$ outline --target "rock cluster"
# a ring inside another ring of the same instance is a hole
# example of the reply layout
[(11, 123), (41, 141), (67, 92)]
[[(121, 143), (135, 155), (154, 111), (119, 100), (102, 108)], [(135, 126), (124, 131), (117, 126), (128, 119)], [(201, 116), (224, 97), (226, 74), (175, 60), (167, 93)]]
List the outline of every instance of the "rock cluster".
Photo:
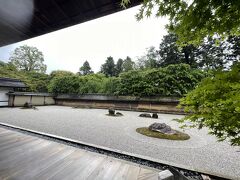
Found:
[(27, 102), (25, 103), (24, 103), (23, 107), (26, 108), (33, 108), (33, 107), (32, 103)]
[(115, 115), (115, 110), (111, 108), (109, 110), (108, 108), (109, 115)]
[(38, 110), (34, 105), (33, 107), (32, 103), (27, 102), (25, 103), (24, 104), (22, 108), (23, 109), (31, 109)]
[(119, 112), (116, 112), (115, 114), (115, 109), (111, 108), (109, 109), (108, 110), (109, 113), (107, 114), (110, 116), (123, 116), (123, 114)]
[(153, 113), (152, 115), (148, 113), (143, 113), (139, 115), (139, 117), (143, 117), (152, 118), (158, 119), (158, 117), (157, 113)]
[(140, 117), (146, 117), (151, 118), (151, 115), (147, 113), (143, 113), (138, 116)]

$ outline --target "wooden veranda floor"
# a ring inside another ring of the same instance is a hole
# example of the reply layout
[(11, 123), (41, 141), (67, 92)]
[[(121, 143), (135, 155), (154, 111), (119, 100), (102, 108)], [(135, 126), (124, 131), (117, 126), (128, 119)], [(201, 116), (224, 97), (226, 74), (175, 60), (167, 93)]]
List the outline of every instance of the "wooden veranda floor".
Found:
[(136, 164), (104, 155), (69, 146), (55, 142), (42, 139), (38, 137), (25, 134), (0, 127), (0, 179), (21, 179), (25, 180), (32, 179), (58, 179), (56, 180), (65, 179), (79, 179), (77, 180), (86, 179), (92, 180), (101, 179), (111, 180), (116, 179), (139, 180), (158, 180), (158, 171), (147, 167), (140, 166)]

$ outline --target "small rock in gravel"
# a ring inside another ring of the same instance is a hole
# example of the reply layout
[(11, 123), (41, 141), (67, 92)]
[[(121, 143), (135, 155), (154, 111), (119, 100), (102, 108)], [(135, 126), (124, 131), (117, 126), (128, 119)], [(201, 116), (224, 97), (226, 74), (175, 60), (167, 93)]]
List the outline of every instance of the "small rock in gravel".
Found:
[(25, 103), (24, 103), (23, 107), (26, 108), (32, 108), (33, 107), (32, 103), (27, 102)]
[(115, 110), (111, 108), (109, 110), (108, 108), (109, 115), (115, 115)]
[(123, 114), (119, 112), (116, 112), (116, 115), (119, 116), (123, 116)]
[(146, 117), (151, 118), (151, 115), (147, 113), (143, 113), (138, 116), (140, 117)]
[(153, 113), (152, 116), (152, 118), (158, 119), (158, 114), (157, 113)]

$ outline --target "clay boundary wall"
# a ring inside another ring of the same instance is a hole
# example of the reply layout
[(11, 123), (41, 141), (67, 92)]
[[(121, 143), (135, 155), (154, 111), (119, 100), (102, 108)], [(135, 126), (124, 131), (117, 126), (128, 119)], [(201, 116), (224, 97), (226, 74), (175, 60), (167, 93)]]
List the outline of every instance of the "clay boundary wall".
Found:
[(16, 92), (12, 93), (8, 93), (9, 97), (8, 107), (23, 107), (26, 102), (30, 103), (35, 106), (53, 105), (55, 105), (55, 100), (53, 95), (46, 93), (38, 93), (20, 92)]
[(166, 113), (175, 114), (184, 114), (183, 110), (178, 108), (177, 107), (177, 106), (179, 102), (179, 98), (169, 97), (146, 97), (138, 98), (140, 97), (122, 96), (118, 96), (96, 95), (97, 94), (89, 95), (71, 95), (65, 94), (63, 95), (59, 95), (55, 97), (55, 99), (56, 105), (69, 106), (77, 108), (95, 108), (104, 109), (113, 108), (117, 110), (127, 110), (132, 111), (151, 112)]

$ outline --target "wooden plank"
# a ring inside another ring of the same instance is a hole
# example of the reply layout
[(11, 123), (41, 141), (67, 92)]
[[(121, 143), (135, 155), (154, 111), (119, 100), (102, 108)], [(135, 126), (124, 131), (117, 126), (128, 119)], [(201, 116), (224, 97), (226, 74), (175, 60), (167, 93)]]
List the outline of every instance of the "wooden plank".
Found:
[(31, 137), (23, 137), (21, 138), (12, 138), (8, 140), (0, 145), (0, 152), (7, 151), (5, 150), (19, 148), (26, 146), (28, 143), (36, 141), (36, 139), (32, 139)]
[(34, 154), (29, 156), (29, 155), (26, 154), (25, 158), (21, 158), (22, 156), (19, 159), (22, 161), (18, 161), (15, 166), (14, 166), (10, 169), (17, 172), (14, 177), (12, 174), (8, 174), (4, 173), (8, 176), (3, 176), (6, 178), (13, 179), (18, 178), (16, 179), (21, 179), (21, 178), (20, 174), (24, 173), (31, 172), (35, 169), (38, 169), (38, 166), (42, 163), (46, 163), (51, 160), (51, 157), (55, 155), (57, 152), (62, 151), (63, 153), (63, 147), (62, 149), (58, 148), (56, 149), (54, 148), (55, 144), (50, 144), (37, 153)]
[(13, 148), (5, 150), (0, 152), (0, 163), (1, 165), (2, 161), (6, 162), (7, 161), (17, 161), (18, 158), (24, 159), (24, 155), (30, 156), (32, 153), (36, 153), (38, 151), (36, 150), (41, 150), (41, 148), (43, 148), (48, 145), (50, 145), (50, 142), (44, 141), (40, 139), (39, 140), (33, 141), (20, 148)]
[(50, 141), (12, 131), (6, 130), (0, 128), (0, 169), (0, 179), (16, 179), (20, 180), (31, 179), (77, 179), (86, 179), (93, 180), (91, 179), (116, 180), (146, 180), (144, 179), (156, 180), (158, 173), (157, 171), (150, 169), (145, 169), (145, 167), (139, 167), (133, 163), (129, 163), (124, 160), (120, 160), (103, 155), (68, 146)]
[[(29, 136), (24, 136), (22, 137), (15, 137), (5, 141), (5, 142), (0, 144), (0, 152), (7, 151), (5, 150), (11, 149), (9, 150), (18, 149), (24, 148), (26, 147), (27, 149), (27, 146), (31, 146), (31, 143), (36, 142), (42, 142), (45, 140), (32, 138)], [(12, 148), (13, 147), (15, 148)]]
[(0, 146), (0, 152), (6, 150), (6, 149), (17, 148), (15, 147), (21, 148), (19, 147), (23, 146), (28, 143), (35, 140), (31, 139), (33, 138), (27, 137), (23, 139), (22, 139), (19, 141), (12, 142), (10, 141), (5, 144)]
[(87, 179), (104, 180), (112, 180), (115, 175), (117, 172), (117, 171), (121, 165), (121, 162), (111, 159), (113, 158), (109, 158), (105, 160), (102, 164), (100, 168), (96, 169), (96, 171), (90, 175)]
[(27, 137), (23, 136), (19, 137), (19, 135), (15, 134), (8, 132), (10, 133), (6, 133), (0, 134), (0, 144), (12, 139), (21, 138), (19, 139), (25, 138)]
[(95, 171), (100, 164), (101, 166), (102, 162), (108, 157), (100, 156), (96, 156), (98, 157), (94, 157), (94, 159), (86, 164), (85, 167), (81, 168), (77, 168), (75, 172), (71, 174), (73, 180), (84, 179), (85, 179)]
[(44, 153), (48, 153), (48, 151), (51, 151), (54, 146), (50, 143), (48, 144), (43, 144), (39, 145), (36, 151), (29, 152), (25, 153), (25, 152), (18, 155), (19, 154), (14, 154), (16, 155), (12, 157), (14, 158), (7, 158), (3, 161), (0, 162), (0, 177), (7, 177), (11, 175), (13, 173), (11, 172), (16, 172), (21, 171), (30, 166), (31, 163), (36, 163), (41, 159), (44, 154)]
[(126, 179), (131, 180), (137, 180), (138, 178), (139, 173), (140, 171), (140, 167), (138, 166), (139, 167), (131, 165), (128, 169), (127, 173), (126, 174)]
[(8, 144), (10, 144), (21, 141), (21, 140), (28, 139), (25, 137), (20, 137), (22, 138), (16, 137), (13, 137), (9, 138), (2, 138), (0, 144), (0, 148), (6, 146)]
[(138, 180), (158, 180), (158, 174), (157, 172), (150, 169), (145, 168), (141, 168), (138, 176)]
[(35, 178), (36, 180), (49, 179), (53, 177), (55, 175), (60, 172), (64, 169), (71, 165), (74, 161), (82, 156), (84, 156), (86, 152), (85, 151), (81, 151), (75, 150), (73, 153), (61, 160), (50, 166), (35, 176)]
[(0, 128), (0, 135), (8, 133), (8, 134), (12, 132), (9, 130), (5, 130), (7, 129)]
[(44, 169), (57, 162), (69, 155), (74, 151), (72, 150), (63, 149), (57, 152), (56, 152), (47, 158), (46, 159), (46, 160), (39, 162), (41, 161), (37, 161), (40, 163), (29, 163), (32, 165), (27, 167), (29, 168), (24, 168), (24, 170), (16, 174), (19, 180), (34, 179), (35, 179), (35, 176), (40, 172), (44, 170)]
[[(131, 165), (124, 163), (126, 164), (122, 163), (117, 173), (113, 179), (114, 180), (126, 180), (127, 178), (127, 173), (130, 166)], [(130, 178), (129, 180), (131, 180)]]
[(70, 165), (64, 169), (62, 170), (64, 171), (59, 172), (52, 177), (51, 179), (55, 179), (57, 180), (62, 178), (63, 179), (71, 179), (73, 176), (73, 172), (77, 171), (79, 169), (83, 169), (88, 163), (92, 161), (95, 157), (86, 152), (84, 155), (85, 156), (82, 156), (71, 163), (71, 165)]

